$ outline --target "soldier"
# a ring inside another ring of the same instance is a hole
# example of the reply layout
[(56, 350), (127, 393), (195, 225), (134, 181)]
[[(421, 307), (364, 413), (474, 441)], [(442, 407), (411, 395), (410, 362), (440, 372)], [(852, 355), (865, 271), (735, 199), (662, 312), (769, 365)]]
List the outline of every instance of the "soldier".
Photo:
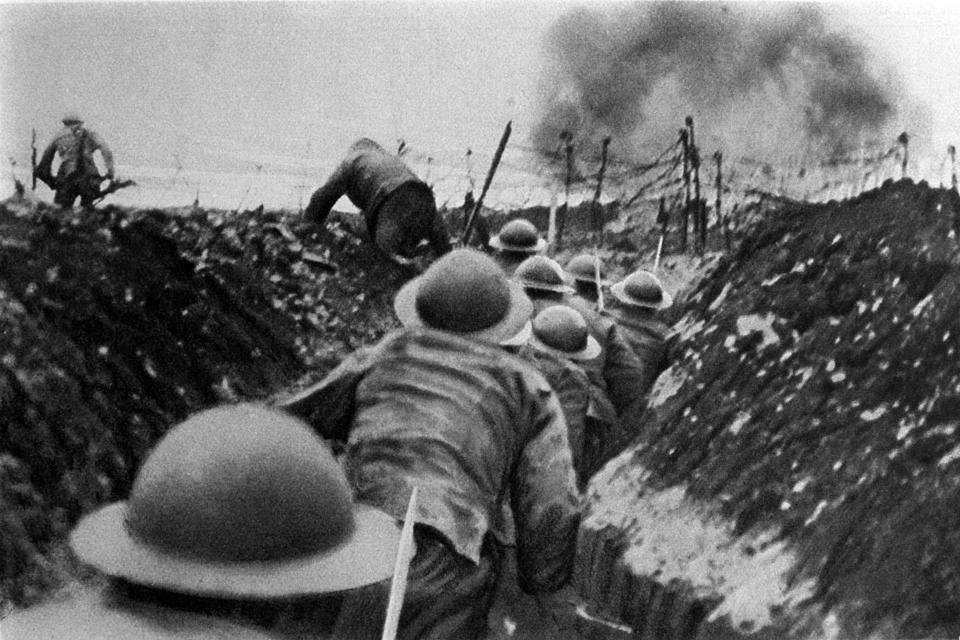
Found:
[(601, 346), (589, 332), (585, 321), (579, 312), (564, 305), (552, 305), (539, 312), (532, 321), (532, 333), (529, 346), (520, 353), (532, 360), (558, 394), (567, 421), (570, 443), (579, 486), (581, 490), (597, 468), (596, 462), (609, 432), (619, 427), (615, 411), (604, 390), (591, 383), (581, 365), (600, 356)]
[[(412, 487), (419, 486), (419, 507), (415, 530), (417, 552), (411, 564), (408, 590), (400, 622), (400, 638), (483, 638), (487, 632), (487, 619), (506, 544), (510, 542), (504, 517), (506, 493), (515, 520), (520, 586), (529, 593), (555, 591), (570, 579), (580, 511), (565, 420), (557, 397), (541, 374), (499, 345), (528, 327), (532, 306), (520, 287), (507, 279), (490, 257), (471, 249), (456, 249), (433, 263), (424, 274), (407, 283), (395, 298), (395, 312), (404, 326), (374, 346), (354, 353), (317, 384), (279, 405), (309, 419), (325, 437), (346, 441), (345, 466), (356, 497), (402, 519)], [(383, 605), (361, 602), (350, 605), (360, 625), (373, 621)]]
[[(68, 638), (171, 638), (210, 639), (319, 637), (333, 625), (340, 604), (337, 593), (384, 581), (392, 574), (400, 531), (394, 518), (371, 507), (353, 503), (346, 478), (328, 448), (306, 425), (283, 411), (252, 404), (242, 404), (202, 411), (169, 431), (140, 467), (129, 500), (109, 505), (84, 517), (72, 532), (69, 543), (77, 557), (110, 577), (109, 585), (66, 602), (36, 607), (3, 620), (3, 638), (61, 640)], [(257, 628), (270, 629), (275, 635), (261, 634)]]
[[(94, 131), (84, 127), (82, 118), (74, 113), (67, 113), (62, 120), (64, 127), (46, 147), (36, 168), (36, 176), (55, 191), (54, 203), (65, 208), (71, 208), (79, 196), (83, 208), (92, 208), (95, 200), (100, 194), (100, 184), (103, 179), (114, 179), (114, 164), (112, 152), (103, 139)], [(94, 153), (99, 151), (107, 173), (102, 177), (94, 160)], [(56, 178), (52, 175), (52, 166), (55, 156), (59, 156), (59, 166)]]
[(548, 244), (539, 234), (535, 226), (527, 220), (522, 218), (517, 218), (504, 224), (498, 235), (490, 239), (489, 246), (495, 250), (493, 257), (510, 278), (517, 266), (527, 258), (544, 250)]
[[(573, 281), (577, 294), (590, 302), (596, 303), (599, 297), (597, 286), (596, 262), (597, 258), (590, 254), (581, 254), (572, 258), (565, 267), (565, 271)], [(600, 286), (607, 286), (608, 282), (603, 279), (603, 265), (600, 264)]]
[(345, 194), (361, 211), (370, 237), (382, 251), (392, 257), (412, 258), (421, 240), (427, 240), (435, 253), (440, 256), (451, 249), (448, 229), (437, 210), (432, 189), (417, 177), (398, 156), (390, 155), (374, 141), (363, 137), (351, 146), (346, 157), (322, 186), (314, 192), (304, 213), (304, 219), (322, 225), (337, 200)]
[(620, 417), (642, 395), (641, 388), (647, 376), (643, 366), (613, 322), (593, 309), (591, 304), (573, 294), (570, 286), (566, 284), (569, 279), (556, 261), (542, 256), (533, 256), (516, 268), (515, 278), (522, 286), (532, 301), (536, 313), (556, 304), (563, 304), (576, 310), (585, 319), (591, 335), (600, 343), (601, 351), (599, 357), (581, 363), (593, 384), (605, 391)]
[(616, 323), (636, 354), (645, 363), (645, 368), (649, 373), (645, 386), (649, 389), (659, 374), (666, 366), (666, 341), (669, 327), (657, 317), (656, 312), (669, 308), (673, 301), (672, 296), (664, 288), (661, 282), (653, 273), (642, 269), (636, 271), (611, 287), (612, 303), (605, 311)]

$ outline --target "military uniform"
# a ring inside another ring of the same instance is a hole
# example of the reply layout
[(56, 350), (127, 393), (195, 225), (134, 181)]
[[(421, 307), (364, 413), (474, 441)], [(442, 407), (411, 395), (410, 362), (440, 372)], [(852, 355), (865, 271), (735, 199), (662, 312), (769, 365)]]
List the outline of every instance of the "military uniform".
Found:
[(388, 335), (377, 346), (354, 353), (317, 385), (284, 404), (285, 408), (309, 419), (325, 437), (347, 441), (344, 465), (357, 499), (402, 519), (412, 487), (420, 487), (417, 520), (418, 551), (411, 566), (408, 597), (401, 620), (401, 638), (481, 638), (486, 634), (486, 619), (500, 567), (500, 546), (512, 542), (503, 515), (508, 492), (515, 522), (520, 584), (528, 592), (554, 591), (570, 578), (580, 512), (566, 424), (559, 401), (546, 380), (528, 364), (496, 345), (429, 328), (406, 328)]
[(653, 312), (641, 309), (628, 309), (611, 305), (606, 308), (604, 314), (615, 322), (621, 334), (644, 365), (649, 374), (648, 386), (652, 386), (653, 382), (666, 366), (666, 344), (669, 327), (655, 316)]
[[(65, 126), (46, 147), (36, 168), (36, 176), (56, 190), (54, 202), (63, 207), (71, 207), (79, 196), (83, 207), (90, 207), (99, 193), (99, 185), (103, 177), (112, 178), (114, 173), (113, 155), (110, 149), (102, 138), (94, 131), (84, 128), (81, 122), (65, 121)], [(93, 156), (99, 149), (108, 172), (101, 178)], [(52, 162), (57, 154), (61, 160), (55, 180), (52, 175)]]
[(520, 356), (530, 361), (545, 377), (558, 396), (568, 427), (568, 436), (578, 485), (582, 490), (589, 479), (597, 469), (591, 463), (602, 449), (609, 431), (618, 427), (618, 418), (604, 390), (591, 383), (580, 363), (575, 363), (529, 348), (524, 348), (519, 351)]
[(352, 145), (346, 157), (322, 186), (314, 192), (304, 214), (307, 220), (322, 224), (338, 199), (345, 195), (361, 210), (369, 234), (380, 249), (389, 254), (411, 257), (421, 240), (426, 239), (438, 255), (448, 252), (451, 247), (448, 231), (437, 210), (432, 190), (412, 172), (400, 158), (388, 153), (374, 141), (363, 137)]

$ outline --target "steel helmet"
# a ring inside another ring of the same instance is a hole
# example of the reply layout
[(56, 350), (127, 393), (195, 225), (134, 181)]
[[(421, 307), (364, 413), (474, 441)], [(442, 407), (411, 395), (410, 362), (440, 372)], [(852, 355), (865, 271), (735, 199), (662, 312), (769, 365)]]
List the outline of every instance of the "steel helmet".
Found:
[(577, 360), (592, 360), (600, 354), (601, 348), (598, 342), (589, 332), (586, 322), (581, 314), (573, 308), (563, 305), (554, 305), (542, 310), (534, 319), (532, 325), (533, 334), (529, 343), (536, 348), (559, 357)]
[(513, 275), (514, 279), (527, 289), (547, 291), (561, 293), (573, 293), (574, 289), (568, 284), (569, 279), (560, 264), (550, 258), (540, 255), (533, 255), (526, 259), (518, 266)]

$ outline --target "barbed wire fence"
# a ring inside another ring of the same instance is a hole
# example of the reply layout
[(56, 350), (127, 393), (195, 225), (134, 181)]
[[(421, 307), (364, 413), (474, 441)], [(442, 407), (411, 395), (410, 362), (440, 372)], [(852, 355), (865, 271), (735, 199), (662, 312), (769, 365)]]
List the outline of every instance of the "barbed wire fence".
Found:
[[(749, 203), (764, 199), (815, 201), (841, 200), (880, 186), (886, 180), (922, 174), (939, 176), (940, 187), (957, 188), (956, 153), (953, 144), (924, 171), (909, 156), (909, 135), (903, 132), (893, 144), (862, 143), (855, 152), (818, 159), (809, 153), (786, 156), (776, 163), (745, 157), (733, 157), (718, 148), (712, 155), (724, 162), (701, 162), (702, 153), (692, 135), (692, 119), (687, 118), (679, 134), (671, 143), (650, 151), (649, 160), (636, 157), (644, 151), (622, 140), (630, 158), (611, 154), (607, 164), (602, 205), (616, 202), (620, 211), (653, 210), (664, 198), (668, 229), (677, 229), (681, 251), (687, 251), (688, 220), (693, 219), (695, 253), (704, 251), (706, 230), (720, 228), (728, 248), (730, 229), (738, 224), (738, 215)], [(195, 139), (182, 152), (172, 155), (174, 167), (137, 181), (150, 190), (151, 206), (201, 205), (205, 196), (231, 200), (230, 210), (243, 206), (292, 207), (292, 211), (303, 210), (305, 198), (325, 179), (329, 161), (323, 164), (309, 142), (300, 157), (263, 153), (263, 161), (253, 161), (262, 150), (205, 144)], [(557, 207), (561, 198), (564, 213), (591, 200), (600, 163), (599, 144), (561, 139), (555, 149), (545, 149), (515, 141), (508, 143), (484, 205), (489, 209), (509, 213), (533, 207)], [(477, 188), (476, 178), (490, 163), (494, 152), (474, 146), (458, 150), (430, 148), (403, 143), (402, 156), (414, 171), (434, 187), (439, 207), (461, 208)], [(220, 155), (248, 168), (215, 194), (210, 175), (186, 168), (188, 164), (201, 167)], [(695, 173), (704, 192), (698, 196), (690, 194)], [(12, 167), (14, 181), (21, 165)]]
[[(668, 227), (679, 234), (679, 251), (687, 252), (686, 234), (694, 232), (693, 252), (701, 254), (706, 250), (708, 230), (714, 230), (722, 246), (729, 251), (731, 234), (741, 222), (739, 214), (751, 203), (766, 200), (823, 202), (854, 197), (863, 192), (880, 187), (884, 181), (910, 177), (909, 136), (904, 133), (891, 145), (861, 143), (859, 151), (819, 158), (810, 155), (786, 157), (780, 164), (747, 157), (729, 159), (720, 148), (712, 154), (715, 163), (701, 162), (701, 152), (692, 135), (692, 119), (688, 118), (677, 140), (652, 154), (649, 161), (611, 157), (607, 165), (605, 203), (616, 202), (621, 210), (654, 208), (664, 199)], [(485, 205), (490, 209), (515, 212), (534, 206), (557, 206), (558, 194), (567, 190), (563, 209), (589, 201), (600, 160), (592, 153), (575, 153), (569, 170), (560, 145), (557, 150), (546, 150), (519, 143), (510, 143)], [(454, 208), (475, 185), (463, 168), (466, 157), (460, 159), (459, 168), (438, 154), (412, 147), (405, 156), (415, 164), (428, 159), (448, 167), (444, 173), (436, 174), (435, 189), (446, 194), (437, 203)], [(957, 188), (955, 148), (951, 145), (939, 163), (940, 186), (944, 188), (944, 173), (949, 169), (949, 187)], [(491, 157), (468, 149), (472, 162), (483, 165)]]

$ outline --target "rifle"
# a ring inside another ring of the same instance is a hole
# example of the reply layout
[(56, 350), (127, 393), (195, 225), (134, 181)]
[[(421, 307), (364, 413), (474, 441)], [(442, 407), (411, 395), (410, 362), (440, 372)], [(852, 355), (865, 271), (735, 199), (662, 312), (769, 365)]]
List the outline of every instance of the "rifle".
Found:
[(485, 196), (489, 188), (511, 133), (511, 122), (508, 121), (489, 169), (480, 196), (476, 201), (466, 223), (464, 231), (461, 237), (461, 245), (465, 247), (468, 245), (474, 222), (477, 215), (481, 208)]
[(130, 179), (124, 180), (111, 180), (109, 185), (105, 188), (98, 188), (98, 194), (93, 199), (94, 203), (98, 202), (107, 196), (121, 189), (132, 186), (136, 186), (136, 182)]
[(37, 159), (36, 136), (36, 128), (32, 129), (31, 152), (32, 182), (32, 190), (36, 191), (37, 185)]
[(397, 552), (384, 625), (382, 632), (381, 640), (395, 640), (405, 593), (407, 585), (409, 566), (416, 550), (413, 538), (413, 528), (415, 523), (417, 511), (418, 488), (414, 486), (409, 500)]

